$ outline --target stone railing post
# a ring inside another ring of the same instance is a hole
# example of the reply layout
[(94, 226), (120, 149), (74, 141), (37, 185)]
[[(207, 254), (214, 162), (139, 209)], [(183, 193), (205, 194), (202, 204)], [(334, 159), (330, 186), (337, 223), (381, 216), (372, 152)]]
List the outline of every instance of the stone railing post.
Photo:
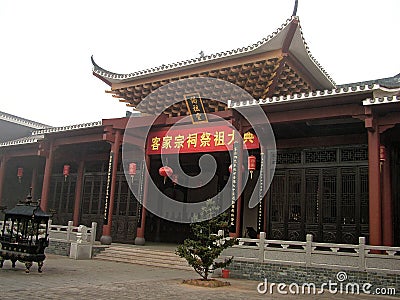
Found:
[(366, 242), (365, 237), (359, 237), (359, 241), (358, 252), (359, 258), (358, 265), (359, 271), (365, 271), (366, 269), (365, 255), (366, 249)]
[(71, 240), (71, 236), (73, 228), (73, 221), (68, 221), (68, 225), (66, 235), (67, 235), (66, 238), (67, 242), (70, 242)]
[(47, 228), (47, 232), (45, 232), (45, 234), (46, 238), (50, 238), (51, 228), (52, 224), (52, 220), (50, 218), (48, 221)]
[(264, 262), (264, 253), (265, 247), (266, 233), (264, 232), (260, 232), (259, 245), (259, 258), (258, 256), (259, 262)]
[(86, 243), (87, 241), (87, 227), (83, 225), (81, 225), (78, 227), (77, 238), (77, 243)]
[(82, 225), (78, 226), (78, 231), (76, 237), (76, 242), (72, 241), (71, 243), (70, 254), (70, 258), (79, 259), (90, 259), (92, 256), (92, 244), (88, 243), (87, 228), (86, 226)]
[(306, 262), (306, 267), (310, 267), (311, 266), (312, 256), (312, 249), (313, 235), (311, 234), (307, 234), (306, 237), (306, 258), (305, 256)]
[(97, 224), (96, 222), (92, 222), (91, 225), (92, 225), (91, 228), (91, 234), (90, 243), (93, 245), (95, 241), (96, 237), (97, 228)]

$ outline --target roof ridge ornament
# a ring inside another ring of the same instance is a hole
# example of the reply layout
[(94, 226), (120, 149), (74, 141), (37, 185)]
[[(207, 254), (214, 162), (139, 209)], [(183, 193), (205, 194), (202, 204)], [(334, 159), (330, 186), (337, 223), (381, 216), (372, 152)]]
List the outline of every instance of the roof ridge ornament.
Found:
[(292, 15), (292, 17), (297, 16), (298, 1), (299, 0), (295, 0), (295, 3)]

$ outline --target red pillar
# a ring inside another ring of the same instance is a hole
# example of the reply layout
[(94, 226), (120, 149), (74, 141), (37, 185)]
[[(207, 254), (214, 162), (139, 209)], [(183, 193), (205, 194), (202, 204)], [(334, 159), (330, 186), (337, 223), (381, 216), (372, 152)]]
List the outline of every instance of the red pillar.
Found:
[(5, 155), (3, 155), (1, 159), (0, 172), (0, 206), (2, 202), (2, 196), (4, 181), (6, 165), (7, 159)]
[(382, 169), (381, 167), (382, 173), (382, 230), (383, 246), (393, 246), (393, 226), (392, 203), (391, 184), (390, 161), (390, 151), (386, 147), (385, 156), (385, 161), (382, 162)]
[(77, 173), (77, 178), (75, 192), (74, 206), (73, 217), (73, 222), (74, 226), (78, 226), (79, 224), (79, 219), (81, 202), (81, 198), (83, 182), (84, 168), (84, 160), (80, 160)]
[[(145, 234), (146, 214), (146, 210), (145, 206), (148, 196), (148, 185), (149, 177), (150, 175), (148, 171), (144, 170), (144, 175), (143, 192), (141, 216), (141, 221), (140, 226), (137, 227), (137, 232), (135, 240), (135, 245), (144, 245), (145, 243)], [(147, 154), (145, 157), (146, 162), (145, 166), (142, 167), (146, 168), (150, 168), (150, 158)]]
[(44, 174), (41, 198), (40, 206), (43, 211), (47, 210), (48, 199), (50, 187), (51, 178), (53, 162), (54, 151), (53, 147), (53, 143), (51, 142), (47, 152), (46, 154), (46, 158)]
[(109, 197), (108, 214), (108, 224), (103, 225), (103, 231), (102, 236), (100, 240), (102, 244), (111, 244), (112, 240), (111, 234), (112, 224), (113, 209), (114, 203), (114, 198), (116, 186), (117, 172), (118, 168), (119, 154), (119, 150), (121, 142), (122, 136), (120, 130), (116, 130), (115, 134), (115, 138), (110, 151), (114, 154), (113, 159), (111, 183), (110, 193)]
[[(242, 192), (239, 196), (236, 202), (236, 216), (235, 233), (234, 237), (241, 237), (242, 227), (242, 216), (241, 211), (242, 213), (243, 197), (244, 188), (243, 186), (242, 191)], [(243, 164), (243, 143), (239, 143), (239, 147), (238, 170), (238, 190), (242, 186), (243, 180), (243, 174), (244, 170), (242, 170)], [(242, 132), (239, 133), (242, 135)]]
[(368, 149), (369, 171), (369, 240), (369, 245), (382, 245), (382, 229), (381, 206), (381, 184), (379, 151), (380, 149), (380, 136), (378, 126), (375, 125), (368, 130)]

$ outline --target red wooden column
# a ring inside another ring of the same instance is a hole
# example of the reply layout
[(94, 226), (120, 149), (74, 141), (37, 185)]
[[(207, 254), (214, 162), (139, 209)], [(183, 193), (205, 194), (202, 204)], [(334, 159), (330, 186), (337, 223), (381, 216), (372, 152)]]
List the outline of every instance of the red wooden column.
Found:
[[(382, 245), (382, 237), (381, 192), (381, 185), (380, 162), (380, 136), (379, 132), (378, 127), (375, 123), (371, 118), (367, 127), (368, 129), (368, 151), (369, 173), (369, 243), (371, 245)], [(366, 124), (367, 126), (367, 119)]]
[(73, 217), (73, 222), (74, 226), (78, 226), (79, 224), (80, 211), (83, 181), (84, 171), (84, 160), (80, 160), (77, 172), (77, 178), (75, 192), (74, 206)]
[(121, 145), (122, 135), (120, 130), (116, 130), (114, 142), (112, 144), (111, 149), (111, 153), (113, 156), (113, 161), (111, 175), (111, 182), (108, 207), (108, 212), (107, 217), (108, 223), (103, 225), (103, 232), (100, 241), (103, 245), (104, 244), (108, 245), (112, 243), (111, 231), (112, 227), (112, 221), (114, 202), (114, 198), (116, 186), (117, 175), (119, 156), (119, 149)]
[[(144, 245), (145, 243), (145, 235), (146, 213), (146, 209), (145, 207), (148, 196), (148, 184), (150, 173), (145, 169), (141, 172), (145, 172), (143, 178), (144, 181), (143, 186), (143, 195), (141, 209), (140, 224), (138, 224), (136, 237), (134, 243), (135, 241), (135, 245)], [(145, 168), (150, 168), (150, 156), (146, 154), (145, 158), (145, 162), (146, 162), (145, 166), (142, 167)]]
[(53, 143), (52, 141), (46, 150), (45, 149), (46, 154), (46, 158), (44, 174), (41, 198), (40, 206), (43, 211), (47, 210), (48, 199), (50, 187), (51, 177), (53, 162), (53, 158), (55, 149), (53, 149)]
[[(242, 230), (242, 215), (243, 195), (244, 188), (243, 186), (242, 192), (239, 196), (236, 202), (236, 212), (235, 237), (241, 237)], [(242, 169), (243, 163), (243, 142), (239, 143), (239, 149), (238, 170), (239, 170), (238, 175), (238, 187), (241, 187), (243, 182), (243, 173)], [(240, 132), (241, 134), (242, 136), (242, 132)]]
[(390, 152), (388, 148), (381, 148), (381, 161), (382, 183), (382, 232), (383, 236), (382, 237), (384, 246), (393, 246), (393, 226), (392, 203), (391, 184), (390, 161)]
[(0, 165), (0, 206), (2, 202), (2, 194), (4, 182), (5, 172), (7, 159), (5, 155), (4, 154), (1, 158)]

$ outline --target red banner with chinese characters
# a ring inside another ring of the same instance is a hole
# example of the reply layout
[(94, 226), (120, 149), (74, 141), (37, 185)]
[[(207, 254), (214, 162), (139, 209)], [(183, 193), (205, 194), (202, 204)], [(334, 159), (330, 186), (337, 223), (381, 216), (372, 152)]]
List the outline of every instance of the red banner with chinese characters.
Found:
[[(150, 132), (147, 139), (146, 153), (149, 155), (159, 154), (186, 153), (209, 152), (226, 151), (232, 150), (235, 137), (235, 131), (230, 126), (213, 126), (215, 127), (191, 128), (182, 128), (176, 127), (170, 130), (160, 130)], [(244, 149), (254, 149), (259, 148), (259, 142), (257, 136), (250, 132), (246, 132), (243, 136)]]

